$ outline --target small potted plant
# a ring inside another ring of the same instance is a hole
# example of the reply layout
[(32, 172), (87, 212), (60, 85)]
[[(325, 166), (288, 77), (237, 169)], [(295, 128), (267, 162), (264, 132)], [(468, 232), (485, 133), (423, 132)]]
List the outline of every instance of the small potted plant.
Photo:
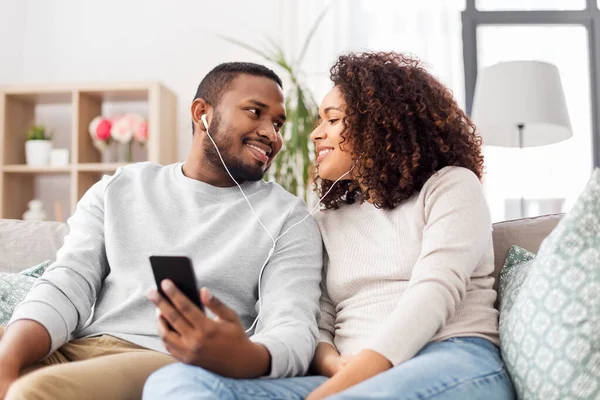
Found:
[(35, 125), (27, 131), (25, 147), (26, 145), (26, 161), (28, 166), (36, 167), (39, 166), (49, 166), (52, 147), (51, 136), (43, 125)]

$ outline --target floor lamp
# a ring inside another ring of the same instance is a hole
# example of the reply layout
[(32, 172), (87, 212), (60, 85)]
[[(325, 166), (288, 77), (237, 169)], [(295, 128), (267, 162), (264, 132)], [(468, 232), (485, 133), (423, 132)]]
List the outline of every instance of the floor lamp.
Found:
[[(483, 139), (484, 145), (520, 148), (553, 144), (572, 137), (572, 130), (558, 68), (550, 63), (535, 61), (512, 61), (499, 63), (483, 69), (479, 74), (476, 86), (471, 117)], [(520, 205), (520, 215), (524, 217), (525, 209), (522, 184), (521, 188)]]

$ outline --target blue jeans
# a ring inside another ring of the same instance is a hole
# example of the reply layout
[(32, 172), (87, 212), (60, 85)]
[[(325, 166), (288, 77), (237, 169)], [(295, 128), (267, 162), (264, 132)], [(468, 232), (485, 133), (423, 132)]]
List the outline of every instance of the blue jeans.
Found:
[[(499, 349), (487, 340), (476, 338), (454, 338), (442, 342), (428, 344), (414, 358), (342, 392), (327, 398), (331, 400), (338, 399), (387, 399), (478, 400), (495, 400), (516, 399), (512, 383), (501, 358)], [(295, 378), (238, 380), (219, 376), (201, 368), (180, 364), (174, 364), (163, 368), (151, 375), (145, 385), (143, 398), (147, 400), (172, 398), (185, 400), (190, 399), (303, 399), (319, 385), (326, 381), (325, 377), (312, 376)]]

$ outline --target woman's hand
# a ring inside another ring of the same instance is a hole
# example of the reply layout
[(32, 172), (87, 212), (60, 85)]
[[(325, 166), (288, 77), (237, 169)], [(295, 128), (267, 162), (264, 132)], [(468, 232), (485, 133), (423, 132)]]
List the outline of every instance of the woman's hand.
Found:
[(363, 350), (357, 355), (352, 357), (348, 363), (343, 366), (335, 375), (312, 392), (307, 398), (307, 400), (314, 400), (326, 398), (326, 397), (340, 392), (391, 368), (393, 364), (382, 355), (372, 350)]
[(337, 374), (340, 370), (355, 358), (357, 356), (350, 355), (342, 356), (336, 355), (338, 356), (329, 356), (325, 363), (325, 369), (321, 375), (325, 376), (330, 378)]
[(317, 347), (312, 366), (313, 372), (317, 375), (321, 375), (330, 378), (336, 374), (340, 369), (354, 358), (354, 356), (341, 356), (333, 346), (324, 342), (320, 342)]

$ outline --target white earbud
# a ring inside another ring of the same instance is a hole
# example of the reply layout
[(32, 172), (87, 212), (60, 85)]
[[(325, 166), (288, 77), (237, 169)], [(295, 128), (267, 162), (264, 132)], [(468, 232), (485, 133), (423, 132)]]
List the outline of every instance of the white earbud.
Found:
[(201, 117), (201, 121), (202, 121), (206, 129), (208, 130), (209, 127), (208, 126), (207, 118), (206, 114), (203, 114)]

